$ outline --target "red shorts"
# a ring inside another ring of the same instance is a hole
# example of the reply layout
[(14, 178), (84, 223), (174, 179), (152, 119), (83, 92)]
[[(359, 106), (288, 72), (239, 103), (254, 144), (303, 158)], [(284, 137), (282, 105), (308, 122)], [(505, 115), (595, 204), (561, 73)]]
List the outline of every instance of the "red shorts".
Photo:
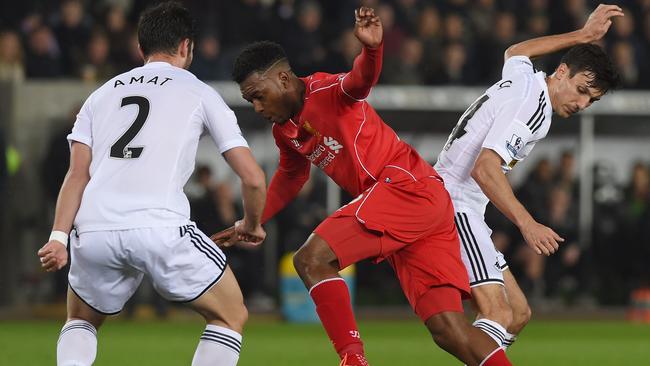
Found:
[(424, 321), (436, 314), (446, 311), (462, 312), (462, 299), (470, 297), (469, 278), (460, 256), (460, 245), (454, 222), (453, 206), (442, 182), (436, 178), (423, 178), (415, 181), (410, 177), (391, 171), (365, 192), (347, 205), (338, 210), (319, 225), (314, 232), (327, 242), (336, 255), (341, 269), (364, 259), (371, 258), (378, 262), (387, 259), (395, 271), (405, 294), (416, 314)]

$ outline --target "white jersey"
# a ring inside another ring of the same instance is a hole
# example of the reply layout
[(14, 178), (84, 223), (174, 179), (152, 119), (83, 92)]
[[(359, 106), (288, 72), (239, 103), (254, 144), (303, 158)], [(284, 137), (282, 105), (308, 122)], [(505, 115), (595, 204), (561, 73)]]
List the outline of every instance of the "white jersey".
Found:
[(536, 71), (528, 57), (516, 56), (508, 59), (503, 66), (502, 79), (493, 85), (467, 109), (452, 132), (443, 150), (439, 156), (435, 168), (442, 177), (453, 201), (456, 211), (471, 210), (482, 216), (489, 201), (471, 175), (476, 160), (482, 148), (492, 149), (503, 159), (502, 169), (506, 174), (517, 162), (521, 161), (530, 153), (536, 142), (545, 137), (551, 124), (552, 108), (545, 79), (545, 73)]
[(113, 78), (90, 95), (80, 111), (68, 140), (87, 144), (92, 150), (89, 182), (85, 189), (74, 224), (79, 232), (186, 225), (189, 219), (189, 203), (183, 191), (183, 187), (193, 172), (197, 147), (200, 137), (209, 132), (221, 153), (235, 147), (247, 147), (233, 112), (217, 92), (187, 71), (164, 62), (152, 62)]

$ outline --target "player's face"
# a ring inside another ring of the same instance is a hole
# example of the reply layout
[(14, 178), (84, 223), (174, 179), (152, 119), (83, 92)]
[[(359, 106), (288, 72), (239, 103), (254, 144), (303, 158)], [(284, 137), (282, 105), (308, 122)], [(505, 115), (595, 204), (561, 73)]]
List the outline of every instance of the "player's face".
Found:
[(288, 87), (287, 73), (262, 73), (256, 72), (252, 74), (240, 84), (240, 90), (244, 99), (253, 104), (254, 111), (270, 122), (282, 124), (289, 120), (293, 116), (292, 99)]
[(593, 78), (593, 74), (586, 72), (578, 72), (572, 78), (568, 68), (563, 63), (558, 69), (555, 76), (557, 78), (556, 91), (556, 98), (553, 108), (556, 113), (562, 117), (566, 118), (587, 108), (602, 97), (603, 93), (599, 90), (589, 85)]

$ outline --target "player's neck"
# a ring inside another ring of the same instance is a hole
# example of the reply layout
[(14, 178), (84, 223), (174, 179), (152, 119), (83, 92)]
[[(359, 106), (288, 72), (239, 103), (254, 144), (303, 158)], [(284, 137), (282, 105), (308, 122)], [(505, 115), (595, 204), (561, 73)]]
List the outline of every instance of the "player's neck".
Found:
[(161, 53), (156, 53), (151, 55), (145, 60), (145, 64), (153, 62), (164, 62), (176, 67), (181, 68), (185, 68), (185, 60), (177, 55), (172, 55)]
[(549, 97), (551, 104), (552, 109), (555, 111), (556, 97), (556, 90), (555, 79), (553, 78), (554, 74), (551, 75), (547, 76), (546, 75), (545, 80), (547, 86)]

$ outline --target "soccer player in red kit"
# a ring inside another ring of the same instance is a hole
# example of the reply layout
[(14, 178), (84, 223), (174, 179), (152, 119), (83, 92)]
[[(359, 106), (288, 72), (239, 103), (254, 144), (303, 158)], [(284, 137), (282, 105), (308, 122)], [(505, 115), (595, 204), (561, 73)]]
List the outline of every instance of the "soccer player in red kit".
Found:
[[(252, 103), (256, 112), (273, 123), (273, 135), (280, 152), (280, 163), (268, 189), (263, 221), (267, 221), (295, 197), (309, 176), (310, 163), (320, 168), (355, 199), (335, 212), (319, 225), (294, 257), (294, 264), (315, 303), (321, 321), (344, 365), (368, 365), (352, 309), (348, 288), (337, 272), (362, 259), (388, 260), (398, 277), (404, 292), (415, 312), (426, 325), (438, 345), (469, 365), (510, 365), (503, 351), (484, 333), (470, 325), (463, 315), (462, 298), (469, 296), (469, 279), (460, 257), (460, 246), (454, 223), (454, 210), (449, 196), (438, 173), (409, 145), (401, 141), (394, 131), (385, 124), (365, 99), (379, 77), (382, 63), (383, 33), (381, 22), (372, 9), (363, 7), (356, 11), (355, 34), (364, 47), (349, 73), (335, 74), (319, 73), (303, 78), (294, 76), (281, 46), (270, 42), (258, 42), (247, 47), (235, 61), (233, 75), (245, 99)], [(232, 228), (211, 237), (218, 244), (227, 246), (238, 240)]]

